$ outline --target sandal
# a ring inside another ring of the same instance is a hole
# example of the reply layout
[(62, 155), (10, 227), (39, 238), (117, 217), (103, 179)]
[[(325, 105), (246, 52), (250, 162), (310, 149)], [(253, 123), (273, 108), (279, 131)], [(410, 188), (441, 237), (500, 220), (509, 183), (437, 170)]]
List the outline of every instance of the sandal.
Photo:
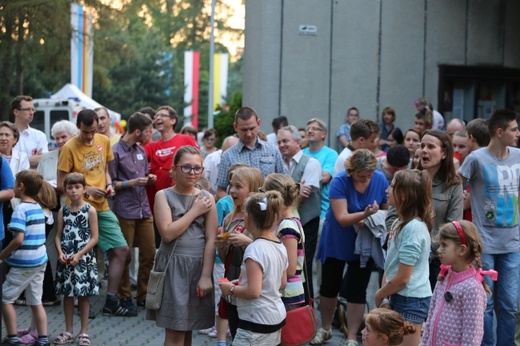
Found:
[(78, 345), (81, 346), (87, 346), (91, 345), (89, 335), (84, 333), (85, 334), (79, 334), (78, 337)]
[(19, 338), (21, 344), (32, 345), (36, 343), (38, 339), (38, 335), (31, 332), (28, 333), (24, 335)]
[(329, 328), (329, 330), (324, 330), (323, 328), (319, 328), (314, 339), (309, 343), (312, 345), (321, 345), (326, 341), (332, 338), (332, 332)]
[(18, 329), (17, 334), (20, 338), (21, 337), (25, 335), (30, 333), (30, 328), (21, 328), (23, 329)]
[(74, 342), (74, 337), (72, 333), (68, 332), (63, 332), (58, 335), (54, 341), (54, 344), (60, 345), (69, 344)]

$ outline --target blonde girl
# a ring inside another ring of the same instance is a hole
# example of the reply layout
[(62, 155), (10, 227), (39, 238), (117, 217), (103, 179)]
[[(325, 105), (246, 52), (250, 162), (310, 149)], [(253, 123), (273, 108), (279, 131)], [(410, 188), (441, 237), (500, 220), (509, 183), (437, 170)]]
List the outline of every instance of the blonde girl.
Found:
[(302, 281), (304, 257), (304, 244), (305, 238), (302, 226), (299, 219), (294, 213), (298, 199), (299, 193), (299, 185), (295, 183), (291, 176), (279, 173), (268, 174), (263, 186), (263, 191), (279, 191), (283, 198), (283, 205), (280, 211), (281, 216), (277, 228), (276, 233), (286, 248), (289, 262), (287, 272), (287, 285), (282, 292), (282, 300), (287, 310), (291, 310), (301, 306), (305, 301), (304, 289)]
[[(225, 277), (230, 281), (238, 279), (245, 249), (253, 241), (251, 233), (246, 229), (244, 220), (245, 214), (244, 208), (246, 200), (252, 192), (258, 191), (264, 181), (261, 171), (257, 168), (245, 166), (234, 169), (230, 175), (229, 194), (233, 201), (233, 211), (225, 217), (223, 224), (223, 232), (219, 237), (217, 244), (219, 251), (219, 255), (225, 266)], [(220, 317), (228, 319), (230, 331), (233, 339), (235, 335), (238, 327), (238, 314), (236, 304), (236, 299), (232, 296), (223, 296), (225, 301), (222, 308), (219, 312)]]
[(481, 255), (482, 246), (476, 226), (472, 222), (460, 220), (443, 225), (439, 231), (439, 247), (437, 251), (441, 262), (441, 269), (437, 284), (434, 291), (422, 340), (420, 345), (480, 345), (484, 334), (484, 313), (487, 303), (487, 297), (486, 292), (490, 294), (488, 287), (484, 284), (482, 275), (490, 275), (492, 279), (497, 280), (497, 274), (494, 270), (482, 271)]
[(400, 313), (403, 319), (415, 325), (417, 332), (405, 336), (403, 346), (416, 346), (420, 341), (420, 335), (421, 326), (427, 316), (431, 295), (431, 288), (429, 282), (429, 255), (431, 243), (429, 231), (433, 224), (432, 192), (431, 179), (426, 172), (414, 169), (396, 172), (391, 184), (387, 189), (388, 204), (395, 207), (399, 218), (393, 223), (389, 232), (388, 242), (389, 248), (384, 268), (385, 272), (383, 276), (382, 287), (376, 292), (375, 299), (376, 306), (381, 307), (389, 297), (392, 309)]
[(74, 342), (75, 338), (73, 331), (74, 298), (78, 299), (80, 314), (81, 326), (78, 341), (79, 345), (85, 346), (90, 345), (90, 338), (87, 331), (89, 316), (89, 296), (99, 294), (98, 274), (95, 254), (93, 249), (98, 240), (98, 232), (97, 211), (83, 199), (87, 189), (84, 176), (79, 173), (70, 173), (64, 180), (64, 186), (65, 193), (71, 202), (61, 208), (58, 214), (55, 244), (58, 254), (58, 264), (56, 274), (56, 295), (63, 295), (63, 305), (65, 320), (65, 331), (59, 334), (54, 341), (55, 344), (68, 344)]
[(403, 343), (404, 336), (415, 333), (416, 329), (410, 322), (404, 321), (400, 314), (392, 310), (379, 308), (376, 308), (367, 314), (365, 321), (365, 327), (362, 332), (362, 338), (363, 346), (397, 346)]
[(170, 175), (176, 186), (160, 190), (155, 197), (154, 209), (155, 221), (162, 241), (155, 258), (155, 269), (159, 271), (164, 270), (172, 252), (171, 260), (167, 269), (161, 306), (158, 310), (147, 310), (146, 319), (155, 320), (157, 326), (165, 329), (165, 338), (164, 345), (192, 345), (192, 331), (212, 327), (214, 323), (214, 306), (212, 274), (215, 251), (215, 242), (217, 231), (217, 215), (213, 196), (206, 191), (202, 191), (195, 186), (203, 171), (203, 157), (199, 150), (192, 146), (182, 146), (175, 154)]
[(279, 292), (286, 286), (288, 260), (285, 246), (279, 240), (273, 231), (277, 226), (284, 203), (283, 199), (278, 191), (267, 191), (269, 192), (252, 194), (245, 203), (245, 226), (252, 235), (254, 240), (245, 251), (239, 279), (229, 282), (221, 283), (222, 294), (236, 297), (239, 320), (238, 329), (233, 342), (233, 346), (258, 345), (276, 345), (280, 344), (281, 329), (285, 321), (286, 311)]

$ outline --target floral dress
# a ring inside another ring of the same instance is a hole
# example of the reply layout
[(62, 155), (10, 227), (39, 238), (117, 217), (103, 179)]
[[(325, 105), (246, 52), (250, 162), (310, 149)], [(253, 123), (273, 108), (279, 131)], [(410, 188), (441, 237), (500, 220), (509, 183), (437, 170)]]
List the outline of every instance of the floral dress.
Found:
[[(58, 261), (56, 276), (56, 294), (67, 297), (90, 296), (99, 294), (98, 274), (97, 265), (94, 249), (91, 249), (88, 253), (84, 255), (75, 267), (68, 263), (63, 264)], [(92, 206), (88, 203), (78, 211), (72, 212), (69, 205), (63, 206), (63, 219), (64, 225), (61, 240), (61, 249), (65, 256), (70, 257), (82, 250), (90, 240), (89, 217), (89, 208)]]

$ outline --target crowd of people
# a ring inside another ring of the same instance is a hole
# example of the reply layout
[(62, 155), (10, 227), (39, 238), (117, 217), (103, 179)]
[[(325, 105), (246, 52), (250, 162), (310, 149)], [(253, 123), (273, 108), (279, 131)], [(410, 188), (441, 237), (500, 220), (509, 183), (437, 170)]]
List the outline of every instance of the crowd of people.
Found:
[[(288, 117), (280, 116), (272, 121), (273, 132), (266, 136), (260, 131), (261, 121), (254, 109), (244, 106), (236, 112), (233, 124), (236, 135), (224, 139), (221, 150), (216, 145), (219, 133), (211, 128), (200, 134), (189, 126), (176, 133), (178, 114), (171, 106), (146, 107), (130, 116), (123, 135), (112, 132), (109, 112), (104, 108), (80, 110), (76, 124), (63, 120), (54, 124), (51, 131), (59, 149), (48, 152), (46, 135), (30, 126), (35, 112), (31, 97), (18, 95), (11, 104), (15, 123), (0, 122), (0, 205), (3, 209), (0, 231), (2, 271), (9, 269), (3, 286), (2, 309), (7, 335), (2, 345), (29, 345), (69, 344), (90, 345), (87, 322), (98, 313), (91, 310), (88, 297), (99, 294), (98, 255), (106, 256), (107, 291), (103, 315), (134, 317), (144, 308), (144, 317), (165, 330), (164, 345), (191, 345), (193, 331), (215, 337), (218, 346), (225, 346), (229, 337), (234, 345), (278, 345), (288, 312), (318, 301), (321, 325), (310, 345), (321, 345), (331, 338), (335, 315), (344, 320), (345, 346), (370, 345), (520, 345), (518, 307), (520, 283), (520, 237), (518, 199), (520, 172), (519, 132), (515, 112), (496, 109), (489, 119), (451, 120), (447, 123), (426, 98), (417, 99), (414, 125), (404, 131), (395, 126), (396, 113), (390, 106), (383, 109), (380, 123), (362, 117), (356, 106), (348, 109), (345, 123), (336, 132), (337, 150), (325, 145), (329, 126), (319, 118), (309, 119), (303, 130), (289, 124)], [(64, 331), (49, 339), (44, 305), (62, 301), (64, 312)], [(146, 305), (151, 270), (164, 272), (164, 291), (159, 308)], [(19, 328), (13, 303), (21, 301), (32, 308), (32, 322), (25, 328)], [(53, 228), (58, 262), (50, 265), (45, 244)], [(378, 289), (373, 299), (366, 294), (373, 272), (379, 272)], [(79, 308), (81, 328), (75, 335), (73, 319), (75, 303)], [(345, 300), (346, 311), (336, 308)], [(377, 308), (367, 312), (367, 303)]]

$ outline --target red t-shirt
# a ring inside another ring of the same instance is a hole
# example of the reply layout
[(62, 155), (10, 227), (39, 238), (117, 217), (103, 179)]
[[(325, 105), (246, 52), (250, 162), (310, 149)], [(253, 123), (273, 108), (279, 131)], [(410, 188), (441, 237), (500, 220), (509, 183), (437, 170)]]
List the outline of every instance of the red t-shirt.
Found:
[(174, 185), (174, 183), (169, 175), (173, 162), (173, 158), (176, 152), (180, 147), (190, 145), (199, 148), (193, 137), (181, 134), (176, 134), (174, 137), (167, 141), (160, 139), (155, 142), (151, 142), (145, 145), (144, 148), (150, 164), (150, 174), (154, 174), (157, 176), (157, 180), (155, 184), (146, 186), (147, 193), (151, 209), (153, 214), (154, 208), (154, 200), (156, 192)]

